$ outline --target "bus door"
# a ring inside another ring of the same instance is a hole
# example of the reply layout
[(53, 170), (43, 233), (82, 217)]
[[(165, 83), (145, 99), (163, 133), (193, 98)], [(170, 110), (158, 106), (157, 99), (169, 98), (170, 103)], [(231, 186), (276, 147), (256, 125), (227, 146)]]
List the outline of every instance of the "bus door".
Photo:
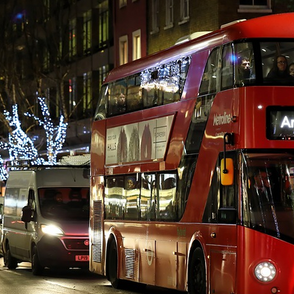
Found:
[[(144, 174), (142, 179), (141, 202), (141, 216), (149, 221), (146, 225), (146, 235), (145, 240), (141, 240), (140, 248), (143, 248), (141, 264), (144, 269), (148, 269), (146, 272), (142, 271), (142, 282), (153, 284), (158, 286), (176, 288), (177, 284), (177, 259), (178, 245), (175, 239), (174, 233), (175, 225), (170, 223), (176, 220), (176, 172), (161, 172), (145, 175)], [(145, 214), (143, 210), (146, 203), (148, 209)], [(180, 249), (182, 249), (179, 244)]]
[[(221, 180), (221, 171), (223, 167), (219, 163), (215, 170), (209, 194), (203, 221), (208, 223), (207, 230), (207, 239), (206, 243), (209, 256), (209, 273), (211, 289), (211, 293), (217, 293), (221, 294), (230, 293), (234, 293), (235, 285), (236, 270), (237, 228), (236, 224), (237, 216), (236, 184), (232, 183), (231, 185), (222, 185)], [(236, 176), (234, 180), (236, 183)]]

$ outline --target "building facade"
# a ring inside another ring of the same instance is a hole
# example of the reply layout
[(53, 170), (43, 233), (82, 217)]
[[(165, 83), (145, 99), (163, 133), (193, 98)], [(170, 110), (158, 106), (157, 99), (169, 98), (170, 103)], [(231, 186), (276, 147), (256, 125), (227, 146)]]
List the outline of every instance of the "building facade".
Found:
[[(291, 1), (275, 0), (241, 0), (237, 1), (225, 0), (198, 1), (192, 0), (18, 0), (14, 1), (2, 0), (0, 4), (0, 21), (3, 29), (0, 33), (1, 46), (0, 51), (0, 112), (10, 109), (12, 104), (20, 104), (19, 112), (30, 111), (37, 116), (41, 114), (37, 101), (37, 96), (45, 96), (52, 118), (57, 120), (62, 113), (69, 124), (64, 149), (69, 150), (82, 150), (89, 152), (92, 118), (94, 114), (102, 82), (112, 68), (154, 53), (206, 32), (216, 30), (222, 25), (236, 20), (257, 17), (268, 14), (284, 12), (291, 10)], [(42, 128), (24, 117), (24, 131), (30, 131), (40, 149), (44, 148)], [(10, 130), (2, 116), (1, 134), (4, 138)]]

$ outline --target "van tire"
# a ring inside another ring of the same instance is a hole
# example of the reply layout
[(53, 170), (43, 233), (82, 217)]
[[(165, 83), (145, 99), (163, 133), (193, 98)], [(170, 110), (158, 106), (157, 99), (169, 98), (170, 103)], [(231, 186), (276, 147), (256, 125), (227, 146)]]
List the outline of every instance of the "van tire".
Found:
[(113, 288), (118, 289), (122, 288), (121, 287), (121, 282), (118, 278), (117, 276), (118, 264), (118, 259), (117, 248), (115, 240), (111, 240), (108, 249), (107, 263), (108, 275), (108, 279), (110, 282)]
[(31, 260), (32, 266), (32, 271), (33, 275), (38, 276), (42, 274), (44, 269), (44, 267), (42, 267), (39, 261), (39, 259), (36, 246), (34, 246), (32, 250), (32, 256)]
[(190, 262), (188, 274), (188, 293), (191, 294), (206, 294), (206, 278), (205, 261), (203, 253), (201, 248), (198, 247), (193, 251), (192, 256)]
[(16, 269), (17, 265), (18, 264), (16, 259), (13, 257), (12, 256), (10, 252), (9, 246), (7, 243), (6, 253), (5, 251), (4, 258), (4, 263), (7, 268), (13, 270), (11, 269)]

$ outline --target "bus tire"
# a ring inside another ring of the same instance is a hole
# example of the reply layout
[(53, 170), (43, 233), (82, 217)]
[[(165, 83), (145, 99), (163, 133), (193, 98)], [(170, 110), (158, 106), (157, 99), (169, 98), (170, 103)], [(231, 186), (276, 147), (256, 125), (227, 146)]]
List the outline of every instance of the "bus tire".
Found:
[(17, 259), (13, 258), (10, 252), (9, 244), (7, 244), (6, 251), (4, 255), (4, 263), (7, 268), (13, 270), (11, 269), (16, 269), (17, 265)]
[(108, 252), (107, 263), (108, 275), (108, 279), (110, 282), (113, 288), (118, 289), (121, 287), (121, 282), (118, 278), (117, 274), (118, 270), (118, 257), (117, 248), (115, 240), (112, 240), (109, 245)]
[(39, 259), (36, 246), (34, 245), (32, 249), (32, 258), (31, 256), (32, 271), (33, 275), (38, 276), (42, 274), (44, 269), (41, 265), (39, 261)]
[(189, 268), (188, 277), (188, 293), (191, 294), (206, 294), (206, 280), (205, 263), (204, 256), (202, 250), (198, 247), (193, 251), (192, 255)]

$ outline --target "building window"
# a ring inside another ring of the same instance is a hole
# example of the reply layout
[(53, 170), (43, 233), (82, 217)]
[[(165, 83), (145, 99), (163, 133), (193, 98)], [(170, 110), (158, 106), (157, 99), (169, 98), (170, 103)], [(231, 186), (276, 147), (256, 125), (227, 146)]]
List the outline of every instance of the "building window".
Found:
[(127, 6), (127, 0), (119, 0), (119, 8), (121, 8), (125, 6)]
[(271, 0), (240, 0), (239, 3), (239, 7), (238, 12), (246, 12), (244, 13), (251, 12), (270, 13), (272, 12), (271, 5)]
[(61, 30), (58, 32), (60, 33), (59, 38), (59, 42), (58, 51), (57, 60), (60, 62), (62, 60), (63, 56), (63, 45), (64, 43), (62, 39)]
[(141, 58), (141, 30), (136, 30), (138, 31), (133, 32), (133, 60), (137, 60), (137, 59)]
[(103, 83), (109, 72), (109, 65), (105, 65), (101, 67), (99, 67), (99, 72), (98, 85), (98, 89), (101, 89)]
[(50, 16), (50, 0), (43, 0), (44, 6), (44, 20), (45, 22), (49, 20)]
[(173, 5), (173, 0), (166, 0), (166, 18), (165, 29), (167, 29), (173, 27), (174, 15), (173, 17), (174, 12)]
[(69, 24), (69, 55), (70, 59), (77, 55), (77, 47), (76, 32), (77, 28), (76, 27), (76, 19), (72, 19)]
[(128, 61), (128, 41), (127, 36), (123, 36), (119, 38), (119, 65), (122, 65), (127, 63)]
[(84, 54), (87, 55), (91, 53), (91, 45), (92, 27), (92, 21), (91, 10), (88, 10), (90, 11), (84, 13), (83, 16), (83, 46)]
[(183, 23), (187, 22), (189, 19), (189, 0), (181, 0), (180, 3), (180, 24)]
[(92, 109), (91, 105), (92, 97), (92, 76), (91, 72), (89, 72), (83, 74), (83, 110), (84, 114), (87, 114), (87, 111)]
[(43, 55), (43, 71), (45, 72), (49, 72), (50, 66), (50, 54), (48, 50), (48, 48), (44, 48)]
[(69, 115), (71, 116), (75, 109), (76, 105), (76, 78), (74, 77), (71, 79), (69, 79)]
[(159, 7), (158, 0), (152, 0), (152, 4), (151, 13), (152, 13), (151, 18), (151, 23), (152, 27), (151, 30), (151, 34), (159, 31), (159, 24), (158, 26), (159, 20)]
[(107, 42), (109, 38), (109, 18), (108, 1), (105, 1), (99, 5), (99, 48), (103, 48), (103, 47), (107, 46)]

